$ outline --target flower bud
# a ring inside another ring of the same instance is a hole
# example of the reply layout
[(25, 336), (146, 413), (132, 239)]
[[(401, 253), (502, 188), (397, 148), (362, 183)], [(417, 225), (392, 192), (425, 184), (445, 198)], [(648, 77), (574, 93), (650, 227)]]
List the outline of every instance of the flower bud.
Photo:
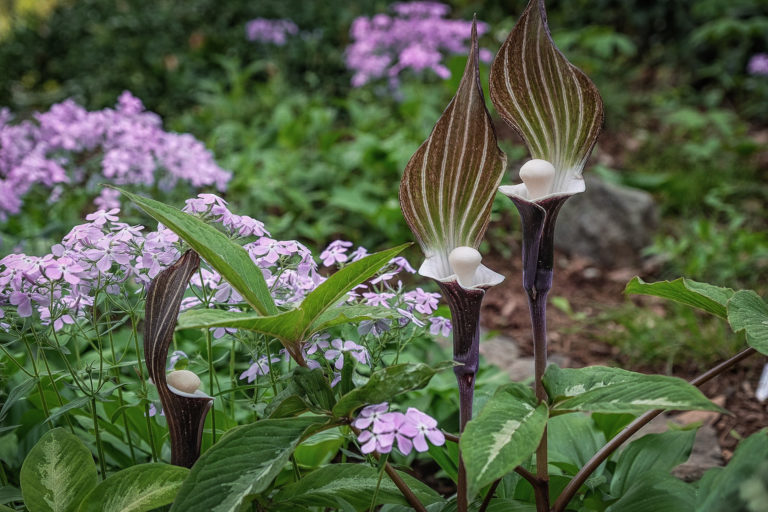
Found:
[(188, 370), (177, 370), (179, 371), (174, 371), (167, 375), (167, 381), (168, 385), (182, 392), (192, 394), (200, 387), (201, 381), (196, 374)]
[(475, 273), (482, 260), (481, 254), (474, 248), (466, 246), (461, 246), (452, 250), (448, 257), (449, 263), (453, 271), (457, 276), (459, 284), (467, 288), (472, 286)]
[(519, 172), (520, 177), (526, 186), (531, 200), (535, 200), (550, 193), (555, 175), (555, 168), (550, 162), (540, 159), (532, 159), (524, 164), (521, 168)]

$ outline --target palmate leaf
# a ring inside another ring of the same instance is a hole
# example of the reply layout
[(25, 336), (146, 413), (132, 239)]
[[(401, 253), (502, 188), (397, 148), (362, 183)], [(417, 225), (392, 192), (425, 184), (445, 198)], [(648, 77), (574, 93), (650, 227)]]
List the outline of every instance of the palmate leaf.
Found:
[[(491, 100), (503, 119), (522, 136), (533, 158), (545, 159), (554, 165), (556, 173), (553, 191), (565, 191), (567, 183), (574, 178), (581, 180), (581, 171), (598, 137), (603, 121), (603, 105), (597, 88), (585, 74), (570, 63), (554, 44), (548, 28), (544, 0), (531, 0), (492, 63), (489, 83)], [(572, 191), (583, 191), (583, 182), (579, 181), (581, 189)]]
[(418, 149), (406, 166), (400, 188), (400, 203), (405, 218), (427, 256), (439, 251), (449, 251), (458, 246), (478, 246), (486, 230), (494, 196), (506, 167), (506, 155), (498, 148), (494, 128), (486, 108), (479, 76), (479, 62), (476, 27), (473, 22), (471, 47), (465, 69), (456, 94), (438, 121), (429, 137)]

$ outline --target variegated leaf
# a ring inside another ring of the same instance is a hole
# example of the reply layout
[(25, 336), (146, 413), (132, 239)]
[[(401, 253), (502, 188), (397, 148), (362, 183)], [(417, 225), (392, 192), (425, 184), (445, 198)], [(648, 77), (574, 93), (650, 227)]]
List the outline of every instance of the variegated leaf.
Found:
[(438, 121), (429, 137), (418, 149), (406, 166), (400, 189), (401, 207), (408, 224), (428, 257), (438, 251), (448, 251), (459, 246), (478, 246), (486, 229), (494, 196), (506, 166), (506, 156), (498, 147), (493, 126), (486, 108), (479, 76), (478, 48), (476, 27), (473, 22), (471, 47), (465, 70), (456, 94)]
[(522, 136), (533, 158), (543, 159), (552, 163), (557, 171), (552, 191), (569, 191), (568, 184), (574, 178), (579, 179), (584, 165), (597, 139), (603, 120), (603, 105), (597, 88), (585, 74), (570, 63), (554, 44), (548, 29), (544, 0), (530, 0), (526, 9), (500, 49), (491, 67), (490, 82), (490, 93), (492, 101), (502, 118)]

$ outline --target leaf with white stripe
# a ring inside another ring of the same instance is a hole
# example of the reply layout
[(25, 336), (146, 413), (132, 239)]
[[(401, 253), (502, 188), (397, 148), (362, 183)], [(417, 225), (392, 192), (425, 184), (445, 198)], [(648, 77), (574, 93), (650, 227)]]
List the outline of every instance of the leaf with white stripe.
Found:
[(570, 183), (577, 179), (582, 190), (581, 172), (598, 137), (603, 121), (603, 105), (597, 88), (583, 72), (571, 64), (555, 45), (548, 28), (544, 0), (531, 0), (492, 63), (490, 77), (490, 94), (492, 102), (502, 118), (516, 130), (524, 140), (533, 158), (547, 160), (555, 166), (556, 174), (553, 191), (571, 191)]
[(460, 447), (467, 473), (469, 497), (472, 497), (486, 485), (512, 471), (534, 453), (542, 437), (547, 422), (548, 412), (545, 404), (538, 404), (535, 395), (529, 387), (519, 384), (510, 384), (499, 389), (487, 403), (477, 417), (470, 421), (460, 439)]
[(494, 128), (486, 107), (479, 76), (479, 64), (476, 26), (473, 22), (471, 47), (464, 73), (455, 95), (436, 124), (428, 139), (421, 145), (406, 166), (400, 189), (401, 207), (406, 220), (425, 253), (429, 256), (437, 251), (446, 253), (458, 246), (478, 247), (487, 227), (493, 199), (506, 167), (506, 155), (498, 148)]
[(720, 412), (725, 412), (722, 408), (711, 402), (694, 386), (679, 378), (657, 375), (648, 375), (615, 368), (596, 366), (577, 369), (561, 369), (554, 365), (549, 365), (543, 377), (543, 382), (550, 399), (552, 412), (581, 411), (639, 414), (649, 410), (710, 410)]

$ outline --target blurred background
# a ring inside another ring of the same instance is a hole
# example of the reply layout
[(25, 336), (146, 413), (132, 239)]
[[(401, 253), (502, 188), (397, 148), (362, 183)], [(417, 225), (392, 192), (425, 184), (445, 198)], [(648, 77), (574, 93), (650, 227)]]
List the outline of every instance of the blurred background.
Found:
[[(398, 40), (392, 25), (407, 16), (385, 1), (363, 0), (345, 3), (280, 0), (0, 0), (0, 105), (4, 127), (35, 121), (36, 115), (69, 98), (88, 111), (113, 108), (126, 90), (161, 118), (164, 131), (192, 134), (210, 150), (217, 165), (233, 174), (221, 193), (236, 211), (261, 219), (277, 240), (295, 238), (316, 249), (339, 237), (375, 250), (413, 239), (399, 211), (397, 192), (403, 167), (430, 130), (454, 92), (466, 59), (451, 41), (438, 41), (406, 62), (402, 52), (414, 41)], [(642, 310), (620, 293), (632, 274), (657, 279), (684, 276), (725, 286), (768, 291), (768, 6), (767, 0), (679, 0), (674, 2), (635, 0), (552, 0), (547, 3), (553, 37), (568, 59), (587, 73), (601, 91), (606, 107), (606, 127), (586, 171), (590, 193), (573, 205), (562, 225), (558, 280), (553, 291), (553, 323), (563, 334), (553, 336), (553, 346), (581, 363), (611, 358), (670, 371), (716, 361), (742, 343), (718, 321), (701, 318), (686, 309), (652, 303)], [(99, 179), (84, 187), (56, 188), (40, 183), (30, 187), (22, 204), (0, 221), (1, 251), (43, 254), (96, 206)], [(483, 253), (508, 276), (507, 287), (494, 292), (486, 316), (488, 328), (527, 341), (529, 328), (518, 275), (519, 221), (510, 201), (498, 198)], [(466, 29), (474, 13), (483, 24), (481, 44), (489, 57), (498, 49), (525, 6), (524, 0), (478, 2), (457, 0), (417, 15), (430, 18), (434, 34)], [(528, 152), (488, 104), (511, 167), (505, 182), (512, 183)], [(207, 189), (182, 180), (173, 187), (139, 184), (132, 187), (179, 206), (184, 199)], [(66, 162), (98, 159), (89, 151)], [(10, 136), (0, 140), (0, 150), (16, 143)], [(480, 72), (486, 83), (489, 64), (484, 62)], [(415, 248), (409, 258), (419, 261)]]

